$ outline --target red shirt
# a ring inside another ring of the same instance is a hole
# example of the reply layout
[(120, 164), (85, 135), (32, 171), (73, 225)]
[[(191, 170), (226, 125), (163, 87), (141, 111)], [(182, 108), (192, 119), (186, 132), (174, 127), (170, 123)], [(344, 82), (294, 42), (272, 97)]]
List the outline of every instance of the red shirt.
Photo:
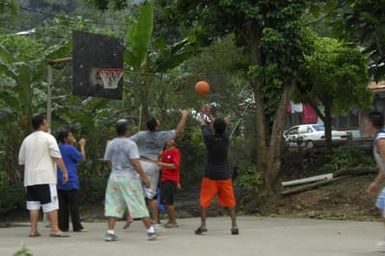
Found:
[(164, 168), (162, 170), (161, 178), (161, 182), (170, 181), (177, 183), (181, 182), (180, 181), (180, 170), (181, 154), (179, 150), (179, 149), (175, 148), (175, 147), (169, 150), (165, 150), (162, 155), (162, 162), (165, 163), (170, 164), (174, 164), (176, 167), (176, 169), (172, 169)]

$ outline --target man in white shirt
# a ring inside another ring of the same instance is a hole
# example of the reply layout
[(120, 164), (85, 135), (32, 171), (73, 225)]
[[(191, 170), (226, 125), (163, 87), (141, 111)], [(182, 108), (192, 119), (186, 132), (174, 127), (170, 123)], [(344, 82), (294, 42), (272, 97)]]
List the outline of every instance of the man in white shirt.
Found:
[(68, 179), (68, 175), (66, 167), (62, 159), (58, 145), (55, 138), (49, 132), (49, 127), (45, 118), (41, 115), (35, 115), (32, 120), (32, 124), (35, 131), (24, 139), (19, 152), (19, 164), (24, 166), (24, 183), (27, 193), (27, 208), (30, 212), (31, 226), (31, 230), (30, 237), (36, 237), (40, 236), (38, 229), (38, 222), (40, 215), (40, 208), (42, 208), (44, 213), (48, 214), (51, 224), (51, 229), (50, 236), (55, 237), (68, 237), (58, 228), (58, 218), (57, 211), (59, 207), (56, 187), (57, 179), (56, 164), (62, 170), (64, 184)]

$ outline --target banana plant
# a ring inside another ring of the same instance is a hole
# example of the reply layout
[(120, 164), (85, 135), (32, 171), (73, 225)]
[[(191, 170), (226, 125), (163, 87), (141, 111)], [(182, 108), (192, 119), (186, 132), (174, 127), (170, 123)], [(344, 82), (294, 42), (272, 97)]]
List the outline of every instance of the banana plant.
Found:
[[(15, 120), (21, 120), (26, 132), (30, 131), (31, 127), (29, 122), (32, 116), (34, 109), (34, 107), (40, 105), (35, 101), (37, 94), (37, 89), (42, 89), (38, 92), (40, 93), (45, 90), (45, 72), (48, 59), (61, 56), (65, 56), (70, 49), (70, 46), (68, 42), (64, 42), (64, 43), (52, 46), (41, 53), (38, 59), (32, 60), (27, 60), (22, 58), (14, 57), (4, 46), (0, 45), (0, 114), (0, 118), (9, 116), (5, 115), (5, 114), (12, 110), (14, 114), (13, 116)], [(44, 95), (42, 95), (41, 99), (44, 99)]]
[(169, 46), (166, 40), (161, 34), (154, 39), (153, 35), (154, 23), (154, 2), (147, 0), (139, 7), (137, 18), (130, 17), (130, 24), (128, 28), (126, 37), (125, 62), (126, 67), (130, 72), (131, 88), (138, 88), (135, 91), (137, 103), (140, 106), (139, 111), (139, 122), (138, 126), (140, 129), (143, 123), (142, 120), (146, 119), (149, 115), (149, 98), (150, 88), (155, 76), (162, 74), (180, 64), (184, 60), (193, 54), (193, 46), (194, 42), (193, 37), (184, 39)]

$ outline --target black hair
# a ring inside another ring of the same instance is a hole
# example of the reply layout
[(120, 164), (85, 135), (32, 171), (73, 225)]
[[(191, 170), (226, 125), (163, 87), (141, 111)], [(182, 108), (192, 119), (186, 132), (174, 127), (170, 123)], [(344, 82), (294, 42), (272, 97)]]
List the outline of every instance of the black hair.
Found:
[(44, 121), (46, 120), (45, 116), (44, 116), (41, 114), (35, 114), (32, 118), (32, 125), (35, 130), (38, 130), (39, 129), (42, 124), (43, 126)]
[(72, 132), (71, 131), (70, 127), (64, 127), (60, 129), (58, 133), (58, 141), (61, 143), (65, 143), (65, 138), (69, 136), (68, 135)]
[(227, 126), (227, 125), (224, 119), (218, 118), (220, 119), (215, 119), (213, 125), (214, 129), (216, 134), (221, 135), (225, 133)]
[(156, 118), (152, 118), (148, 120), (146, 124), (146, 126), (148, 130), (153, 132), (154, 131), (155, 131), (158, 125), (158, 122)]
[(372, 111), (374, 112), (370, 112), (367, 117), (370, 123), (372, 123), (372, 125), (378, 129), (380, 129), (384, 127), (384, 117), (383, 113), (376, 111)]
[(129, 130), (129, 123), (127, 119), (121, 119), (117, 121), (116, 126), (116, 131), (118, 136), (122, 136), (126, 135), (126, 134)]

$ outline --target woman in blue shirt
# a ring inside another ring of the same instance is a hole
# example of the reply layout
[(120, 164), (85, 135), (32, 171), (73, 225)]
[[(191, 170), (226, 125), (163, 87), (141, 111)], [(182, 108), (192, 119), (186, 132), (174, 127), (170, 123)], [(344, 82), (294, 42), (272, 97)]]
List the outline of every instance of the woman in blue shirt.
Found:
[(80, 148), (80, 152), (75, 148), (74, 144), (76, 141), (70, 129), (68, 128), (62, 128), (59, 132), (58, 136), (60, 152), (61, 152), (63, 160), (67, 168), (69, 178), (67, 183), (63, 184), (61, 175), (63, 174), (58, 167), (58, 174), (57, 172), (58, 181), (57, 185), (58, 187), (59, 209), (59, 226), (62, 231), (69, 231), (69, 213), (71, 217), (74, 232), (80, 232), (85, 231), (80, 221), (79, 206), (80, 202), (79, 183), (79, 178), (77, 168), (77, 163), (85, 158), (85, 149), (86, 141), (84, 138), (79, 141)]

